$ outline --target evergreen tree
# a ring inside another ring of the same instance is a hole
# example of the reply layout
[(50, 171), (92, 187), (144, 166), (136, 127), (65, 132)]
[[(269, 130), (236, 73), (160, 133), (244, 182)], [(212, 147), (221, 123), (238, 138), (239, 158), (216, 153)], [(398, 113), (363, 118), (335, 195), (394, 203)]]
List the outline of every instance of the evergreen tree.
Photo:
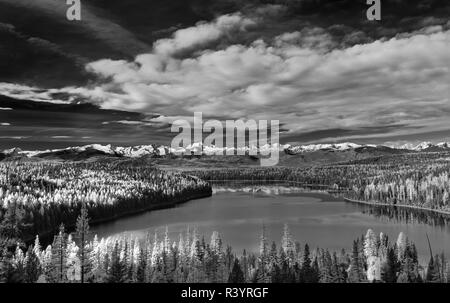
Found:
[(108, 274), (106, 280), (109, 283), (124, 283), (126, 280), (127, 269), (120, 257), (120, 250), (119, 243), (120, 242), (116, 241), (111, 255), (110, 266), (108, 272)]
[(290, 232), (289, 228), (287, 224), (285, 224), (284, 227), (282, 239), (282, 248), (286, 257), (287, 257), (289, 264), (293, 264), (295, 257), (296, 253), (295, 248), (295, 244), (290, 233)]
[(236, 257), (235, 259), (232, 270), (229, 276), (228, 281), (230, 283), (245, 283), (244, 274), (242, 270), (238, 259)]
[(52, 251), (51, 253), (52, 259), (52, 263), (50, 271), (49, 269), (51, 275), (50, 280), (52, 282), (64, 282), (66, 277), (67, 259), (66, 247), (67, 243), (66, 236), (64, 229), (64, 225), (61, 223), (58, 235), (54, 239), (53, 243), (51, 247)]
[(0, 222), (0, 239), (1, 249), (5, 248), (10, 251), (13, 251), (18, 242), (22, 246), (23, 244), (21, 239), (22, 235), (22, 231), (25, 227), (24, 221), (25, 211), (22, 206), (14, 202), (8, 204), (6, 211), (3, 216), (3, 218)]
[(383, 266), (382, 271), (382, 279), (384, 282), (391, 283), (395, 283), (397, 280), (397, 274), (399, 270), (399, 264), (397, 260), (397, 256), (394, 248), (388, 248), (387, 253), (387, 257), (386, 261)]
[(319, 282), (324, 283), (330, 283), (334, 282), (335, 278), (335, 276), (339, 274), (333, 270), (333, 262), (331, 256), (331, 255), (328, 250), (326, 252), (322, 250), (320, 255), (319, 258), (319, 269), (320, 267), (319, 276)]
[(87, 250), (87, 244), (89, 232), (89, 221), (88, 212), (87, 208), (86, 203), (82, 203), (81, 212), (77, 219), (76, 224), (76, 233), (79, 239), (80, 243), (80, 247), (79, 251), (80, 255), (81, 273), (80, 281), (83, 283), (85, 282), (85, 276), (90, 270), (89, 265), (90, 267), (89, 260), (89, 253)]
[(35, 252), (33, 248), (33, 246), (29, 246), (29, 247), (26, 254), (25, 261), (25, 281), (28, 283), (35, 283), (38, 279), (41, 273), (41, 265), (38, 257)]
[(331, 269), (332, 281), (334, 283), (344, 283), (346, 279), (345, 272), (339, 263), (336, 252), (333, 252)]
[(381, 280), (381, 261), (378, 255), (378, 247), (377, 238), (374, 232), (370, 229), (369, 229), (364, 240), (364, 256), (366, 257), (367, 267), (367, 279), (370, 281), (376, 281)]
[(358, 241), (354, 241), (353, 244), (353, 252), (351, 257), (351, 261), (349, 269), (348, 277), (348, 281), (351, 283), (357, 283), (361, 282), (365, 280), (365, 275), (364, 271), (360, 257), (358, 245)]
[(20, 282), (20, 277), (16, 277), (16, 272), (13, 266), (12, 261), (12, 253), (8, 251), (6, 247), (5, 246), (1, 252), (0, 250), (0, 283), (4, 282), (5, 283), (13, 283)]
[(12, 262), (14, 270), (14, 282), (16, 283), (20, 283), (25, 282), (25, 257), (21, 248), (20, 247), (19, 243), (17, 243), (15, 253), (13, 257)]
[(145, 281), (147, 262), (146, 252), (141, 247), (138, 259), (138, 263), (136, 277), (136, 281), (139, 283), (144, 283)]
[(66, 272), (67, 270), (66, 276), (68, 281), (72, 282), (76, 282), (81, 281), (81, 262), (78, 256), (79, 248), (73, 240), (71, 235), (68, 236), (66, 251), (67, 255), (66, 262)]
[(308, 244), (305, 244), (304, 250), (303, 253), (303, 259), (300, 271), (300, 282), (303, 283), (313, 283), (317, 282), (319, 274), (318, 273), (318, 268), (313, 264), (312, 263), (310, 257), (310, 253)]

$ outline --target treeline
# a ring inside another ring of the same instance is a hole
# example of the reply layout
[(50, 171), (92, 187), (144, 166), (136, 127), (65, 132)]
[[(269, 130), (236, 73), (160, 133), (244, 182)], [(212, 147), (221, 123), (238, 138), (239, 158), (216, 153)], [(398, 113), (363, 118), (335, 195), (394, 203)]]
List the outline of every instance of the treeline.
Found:
[(88, 210), (93, 224), (135, 212), (155, 208), (164, 207), (194, 198), (211, 195), (211, 188), (209, 184), (199, 179), (180, 174), (173, 174), (160, 171), (150, 167), (143, 166), (123, 165), (111, 163), (21, 163), (17, 164), (5, 163), (0, 163), (0, 220), (10, 220), (17, 215), (22, 216), (21, 225), (22, 239), (32, 239), (36, 234), (55, 233), (60, 223), (65, 222), (66, 226), (70, 228), (74, 226), (83, 203)]

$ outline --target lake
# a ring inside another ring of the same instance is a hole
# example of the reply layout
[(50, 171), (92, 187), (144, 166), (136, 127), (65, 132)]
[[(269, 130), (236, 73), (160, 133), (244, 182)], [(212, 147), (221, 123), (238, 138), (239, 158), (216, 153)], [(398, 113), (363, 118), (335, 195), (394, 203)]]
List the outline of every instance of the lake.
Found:
[(218, 186), (214, 188), (214, 194), (210, 197), (191, 201), (172, 208), (148, 212), (92, 227), (91, 232), (101, 237), (129, 235), (143, 240), (149, 232), (153, 236), (156, 230), (162, 236), (167, 225), (172, 241), (177, 241), (180, 232), (184, 233), (188, 227), (198, 229), (199, 234), (209, 238), (213, 231), (219, 231), (225, 244), (230, 244), (236, 252), (240, 253), (244, 249), (258, 253), (259, 240), (263, 223), (270, 241), (275, 241), (279, 247), (284, 224), (288, 223), (292, 236), (303, 246), (306, 242), (312, 247), (328, 248), (333, 251), (344, 249), (351, 251), (352, 241), (364, 234), (370, 227), (378, 234), (382, 232), (388, 235), (391, 241), (396, 241), (399, 232), (403, 231), (417, 246), (421, 263), (428, 261), (429, 252), (426, 234), (429, 238), (435, 255), (443, 251), (450, 257), (450, 229), (449, 225), (428, 224), (415, 219), (409, 214), (402, 217), (385, 215), (373, 211), (373, 207), (349, 203), (325, 193), (307, 192), (302, 189), (283, 187), (265, 187), (237, 189)]

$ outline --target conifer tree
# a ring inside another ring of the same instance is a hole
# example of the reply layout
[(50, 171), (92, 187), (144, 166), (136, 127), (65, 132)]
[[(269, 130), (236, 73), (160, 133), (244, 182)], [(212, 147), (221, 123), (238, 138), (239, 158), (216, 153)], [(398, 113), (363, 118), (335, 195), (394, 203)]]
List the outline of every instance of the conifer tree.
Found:
[(71, 235), (68, 236), (66, 251), (67, 255), (66, 262), (66, 272), (67, 270), (66, 276), (68, 281), (73, 282), (77, 282), (81, 280), (81, 262), (78, 256), (79, 248), (73, 240)]
[(147, 260), (146, 253), (143, 248), (140, 248), (140, 252), (139, 252), (137, 269), (136, 276), (136, 281), (139, 283), (144, 283), (145, 281), (145, 276), (147, 264)]
[(313, 268), (314, 264), (312, 264), (310, 257), (310, 253), (308, 244), (305, 244), (304, 250), (303, 253), (303, 259), (300, 271), (300, 282), (303, 283), (313, 283), (318, 280), (318, 272), (315, 272), (317, 268)]
[(290, 232), (289, 228), (287, 224), (285, 224), (284, 227), (282, 239), (282, 248), (290, 264), (293, 264), (295, 257), (296, 253), (295, 248), (295, 244), (290, 233)]
[(41, 273), (41, 265), (39, 259), (36, 254), (34, 248), (33, 250), (33, 246), (29, 246), (29, 247), (26, 254), (25, 261), (25, 281), (28, 283), (35, 283), (38, 279)]
[(384, 282), (391, 283), (395, 283), (397, 279), (397, 274), (399, 270), (399, 264), (397, 260), (397, 256), (395, 252), (395, 249), (391, 247), (392, 248), (388, 248), (386, 261), (384, 264), (382, 268), (382, 279)]
[(67, 260), (67, 256), (66, 249), (67, 241), (63, 223), (62, 225), (61, 223), (58, 235), (54, 239), (52, 246), (51, 245), (52, 251), (52, 263), (51, 276), (50, 280), (53, 282), (58, 282), (60, 283), (65, 281), (66, 276)]
[(378, 247), (377, 238), (374, 232), (370, 229), (369, 229), (364, 240), (364, 254), (366, 258), (367, 266), (367, 278), (370, 282), (375, 281), (381, 280), (381, 261), (378, 255)]
[(236, 257), (230, 274), (228, 280), (229, 283), (245, 283), (244, 274), (242, 270), (238, 259)]
[(81, 283), (85, 283), (85, 276), (90, 270), (89, 265), (90, 267), (89, 260), (89, 253), (87, 250), (87, 244), (89, 232), (89, 221), (88, 212), (87, 208), (86, 203), (82, 203), (81, 212), (77, 219), (76, 226), (76, 233), (79, 239), (80, 243), (79, 249), (81, 269)]
[(20, 282), (20, 281), (16, 279), (16, 273), (13, 266), (12, 261), (12, 253), (8, 251), (6, 247), (5, 246), (1, 252), (0, 250), (0, 283), (11, 283)]
[(361, 282), (365, 280), (365, 275), (360, 257), (358, 245), (358, 241), (354, 241), (353, 244), (353, 251), (352, 253), (350, 267), (349, 266), (348, 281), (351, 283), (357, 283)]
[(106, 281), (109, 283), (124, 283), (126, 279), (125, 277), (127, 273), (126, 267), (123, 263), (120, 257), (120, 250), (119, 243), (120, 242), (116, 241), (112, 252), (111, 255), (110, 265)]

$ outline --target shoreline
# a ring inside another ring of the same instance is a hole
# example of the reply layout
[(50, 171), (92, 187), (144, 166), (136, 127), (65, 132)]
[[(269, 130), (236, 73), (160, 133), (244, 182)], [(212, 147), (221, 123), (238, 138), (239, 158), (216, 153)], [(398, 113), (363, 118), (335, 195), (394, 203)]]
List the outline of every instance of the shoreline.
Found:
[[(95, 220), (89, 221), (89, 226), (94, 226), (106, 223), (110, 223), (116, 220), (150, 211), (172, 208), (190, 201), (205, 198), (212, 196), (212, 190), (207, 193), (202, 193), (191, 195), (187, 197), (175, 200), (174, 202), (168, 203), (164, 203), (152, 204), (147, 207), (129, 211), (109, 217)], [(41, 243), (51, 243), (53, 237), (58, 231), (59, 226), (55, 230), (51, 230), (43, 232), (39, 234), (39, 239)], [(64, 225), (66, 233), (70, 233), (74, 231), (76, 225)], [(27, 245), (33, 243), (36, 237), (36, 234), (32, 237), (24, 238), (23, 242), (27, 244)]]
[(409, 209), (413, 209), (421, 211), (423, 211), (440, 214), (443, 215), (450, 216), (450, 212), (448, 211), (434, 209), (416, 206), (411, 205), (397, 204), (393, 204), (376, 202), (364, 201), (360, 200), (356, 200), (344, 197), (343, 198), (345, 202), (360, 204), (363, 204), (373, 206), (379, 206), (396, 207)]

